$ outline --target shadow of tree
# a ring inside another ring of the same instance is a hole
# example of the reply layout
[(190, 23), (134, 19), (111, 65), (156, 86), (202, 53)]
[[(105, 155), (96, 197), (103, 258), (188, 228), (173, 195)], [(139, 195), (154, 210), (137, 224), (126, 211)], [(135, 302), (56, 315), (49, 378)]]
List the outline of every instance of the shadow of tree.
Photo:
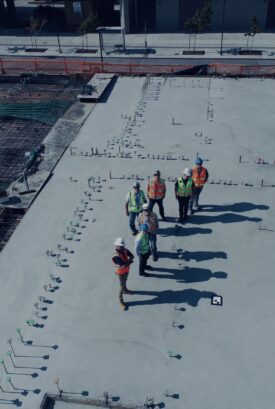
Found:
[(127, 302), (127, 306), (134, 306), (149, 305), (164, 304), (181, 303), (185, 303), (191, 306), (196, 307), (201, 299), (210, 299), (216, 294), (213, 292), (205, 291), (201, 291), (193, 289), (184, 289), (186, 290), (175, 291), (171, 290), (157, 291), (135, 291), (135, 294), (145, 296), (152, 296), (153, 298), (147, 300), (133, 301)]

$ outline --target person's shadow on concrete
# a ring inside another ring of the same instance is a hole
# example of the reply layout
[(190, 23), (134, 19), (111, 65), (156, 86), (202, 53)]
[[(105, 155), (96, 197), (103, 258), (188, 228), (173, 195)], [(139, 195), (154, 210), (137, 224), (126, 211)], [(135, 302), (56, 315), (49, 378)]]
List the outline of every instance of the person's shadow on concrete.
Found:
[(164, 258), (182, 260), (188, 261), (192, 260), (196, 260), (197, 262), (209, 260), (218, 258), (219, 259), (227, 259), (227, 253), (223, 252), (200, 251), (191, 252), (187, 251), (182, 252), (182, 249), (177, 249), (176, 252), (167, 252), (163, 251), (163, 252), (159, 251), (158, 253), (158, 257), (160, 258)]
[(212, 271), (208, 269), (200, 268), (186, 267), (182, 269), (175, 269), (169, 268), (155, 267), (152, 272), (150, 271), (150, 278), (167, 279), (171, 279), (175, 280), (179, 283), (183, 283), (202, 282), (210, 280), (211, 278), (226, 279), (228, 275), (224, 272), (218, 272), (212, 273)]
[(227, 212), (225, 211), (239, 213), (248, 211), (257, 210), (268, 210), (270, 206), (263, 205), (259, 205), (248, 202), (241, 202), (232, 204), (224, 205), (204, 205), (203, 208), (204, 211), (213, 212)]
[(173, 227), (159, 228), (158, 233), (160, 235), (163, 237), (176, 236), (189, 236), (199, 234), (211, 234), (213, 230), (209, 228), (194, 227), (190, 227), (186, 228), (177, 224)]
[(132, 306), (150, 305), (165, 304), (172, 304), (177, 303), (175, 304), (185, 303), (191, 306), (196, 307), (201, 299), (212, 299), (212, 297), (216, 295), (216, 293), (207, 291), (201, 291), (194, 289), (184, 289), (186, 290), (172, 291), (174, 290), (154, 291), (135, 291), (135, 295), (148, 296), (148, 297), (152, 296), (153, 298), (145, 300), (140, 300), (127, 302), (127, 306), (131, 307)]
[(247, 221), (256, 223), (262, 221), (262, 219), (257, 217), (249, 217), (233, 213), (227, 213), (223, 214), (214, 216), (201, 215), (197, 214), (193, 217), (194, 216), (190, 217), (190, 222), (193, 224), (197, 224), (199, 225), (211, 223), (221, 223), (225, 224), (230, 223), (236, 223), (243, 222)]

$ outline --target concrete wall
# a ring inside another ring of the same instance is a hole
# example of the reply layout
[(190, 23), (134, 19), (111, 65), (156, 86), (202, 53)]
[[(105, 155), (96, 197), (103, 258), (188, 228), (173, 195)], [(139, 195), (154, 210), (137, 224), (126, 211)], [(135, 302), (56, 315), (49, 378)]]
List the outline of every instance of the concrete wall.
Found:
[[(264, 29), (266, 25), (268, 6), (268, 0), (225, 0), (225, 31), (236, 31), (245, 32), (249, 30), (250, 23), (250, 19), (254, 14), (258, 21), (258, 25)], [(221, 31), (222, 25), (222, 20), (223, 0), (212, 0), (212, 8), (213, 14), (211, 18), (211, 29), (215, 31)]]
[(156, 29), (161, 31), (165, 31), (165, 30), (169, 31), (178, 30), (179, 26), (179, 0), (157, 0), (156, 5)]

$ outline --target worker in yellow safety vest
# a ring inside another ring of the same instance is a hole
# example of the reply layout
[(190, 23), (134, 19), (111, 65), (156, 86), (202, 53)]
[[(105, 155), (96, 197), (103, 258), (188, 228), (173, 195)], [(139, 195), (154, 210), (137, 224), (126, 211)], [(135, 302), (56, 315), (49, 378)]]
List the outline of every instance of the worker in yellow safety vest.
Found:
[(153, 179), (150, 179), (147, 188), (147, 195), (149, 199), (149, 208), (151, 212), (156, 202), (158, 204), (159, 208), (159, 212), (162, 219), (164, 221), (166, 220), (164, 212), (163, 201), (165, 197), (166, 193), (166, 187), (164, 179), (160, 179), (160, 171), (158, 170), (153, 173)]
[(181, 223), (185, 220), (187, 219), (188, 207), (192, 192), (192, 189), (194, 185), (194, 183), (192, 179), (192, 173), (191, 169), (185, 168), (183, 172), (183, 176), (179, 177), (176, 182), (175, 185), (175, 196), (178, 201), (179, 209), (179, 217), (178, 222)]
[(123, 239), (119, 237), (114, 241), (115, 248), (115, 252), (112, 258), (112, 260), (115, 266), (115, 272), (119, 279), (119, 286), (120, 284), (119, 293), (119, 300), (120, 306), (122, 310), (126, 310), (127, 308), (123, 298), (123, 294), (132, 294), (133, 292), (128, 289), (126, 284), (128, 276), (130, 270), (130, 266), (133, 262), (135, 256), (125, 247), (125, 243)]
[(148, 234), (151, 252), (152, 253), (153, 261), (157, 261), (158, 260), (157, 251), (157, 231), (159, 227), (158, 217), (157, 217), (156, 213), (150, 211), (149, 209), (149, 205), (150, 204), (146, 203), (142, 205), (143, 212), (139, 214), (138, 219), (138, 225), (140, 226), (143, 224), (147, 223), (148, 225)]
[(139, 232), (138, 231), (135, 225), (135, 221), (137, 217), (142, 211), (142, 205), (147, 202), (147, 200), (144, 192), (140, 188), (140, 184), (139, 182), (135, 182), (134, 186), (133, 184), (133, 189), (127, 193), (126, 199), (125, 206), (126, 215), (129, 216), (129, 224), (132, 234), (135, 235)]
[(152, 269), (152, 267), (147, 265), (148, 258), (149, 258), (151, 253), (150, 249), (150, 245), (148, 233), (148, 225), (149, 224), (145, 223), (140, 225), (140, 231), (136, 237), (135, 242), (135, 246), (136, 254), (138, 255), (139, 259), (139, 275), (146, 277), (150, 275), (144, 271), (147, 269)]
[(207, 181), (209, 176), (208, 172), (206, 168), (202, 166), (203, 162), (203, 160), (202, 159), (198, 157), (195, 162), (196, 166), (192, 169), (192, 177), (194, 184), (194, 186), (192, 190), (192, 193), (189, 205), (190, 213), (193, 214), (195, 210), (196, 211), (201, 209), (201, 206), (199, 206), (199, 197), (203, 188), (204, 185)]

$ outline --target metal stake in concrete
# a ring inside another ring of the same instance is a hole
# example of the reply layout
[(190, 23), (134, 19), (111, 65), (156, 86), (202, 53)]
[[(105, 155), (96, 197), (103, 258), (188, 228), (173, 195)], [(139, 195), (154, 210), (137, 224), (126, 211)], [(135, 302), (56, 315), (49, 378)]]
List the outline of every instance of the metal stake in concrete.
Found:
[(15, 356), (16, 356), (12, 343), (12, 338), (8, 338), (8, 340), (7, 341), (10, 346), (12, 351), (14, 355)]
[(59, 382), (59, 378), (55, 378), (53, 381), (54, 384), (56, 384), (59, 394), (59, 397), (61, 397), (61, 396), (63, 392), (63, 391), (64, 390), (60, 389)]
[(1, 360), (0, 358), (0, 362), (3, 366), (6, 373), (7, 374), (8, 374), (7, 367), (6, 369), (5, 363), (3, 357)]
[(10, 357), (12, 363), (14, 368), (16, 368), (16, 366), (13, 360), (12, 355), (12, 351), (9, 351), (5, 354)]
[(24, 344), (25, 344), (25, 342), (22, 335), (21, 330), (20, 328), (17, 328), (16, 331), (18, 333), (20, 341)]
[(13, 386), (12, 380), (10, 376), (9, 375), (6, 379), (7, 382), (10, 383), (10, 384), (14, 390), (17, 389), (14, 385)]

